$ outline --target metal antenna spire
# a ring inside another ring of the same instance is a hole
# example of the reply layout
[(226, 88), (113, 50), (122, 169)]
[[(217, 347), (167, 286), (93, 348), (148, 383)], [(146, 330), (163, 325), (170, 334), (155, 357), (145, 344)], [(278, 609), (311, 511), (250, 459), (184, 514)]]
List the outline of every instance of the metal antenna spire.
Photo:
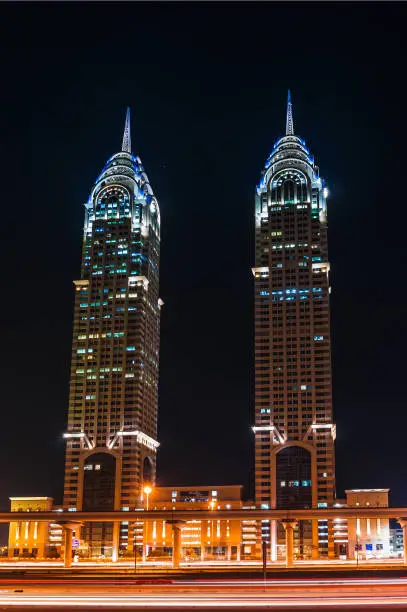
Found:
[(286, 135), (294, 135), (294, 130), (293, 115), (292, 108), (291, 95), (290, 90), (288, 90), (287, 103), (286, 125)]
[(123, 137), (122, 146), (122, 151), (126, 152), (131, 153), (131, 143), (130, 122), (130, 107), (127, 107), (126, 117)]

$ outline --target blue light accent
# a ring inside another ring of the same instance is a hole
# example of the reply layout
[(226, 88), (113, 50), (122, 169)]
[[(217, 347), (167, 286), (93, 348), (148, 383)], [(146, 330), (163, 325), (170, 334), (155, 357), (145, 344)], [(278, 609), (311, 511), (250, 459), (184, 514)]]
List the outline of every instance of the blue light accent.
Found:
[(318, 336), (314, 336), (314, 341), (320, 341), (324, 340), (324, 336), (320, 336), (316, 335)]

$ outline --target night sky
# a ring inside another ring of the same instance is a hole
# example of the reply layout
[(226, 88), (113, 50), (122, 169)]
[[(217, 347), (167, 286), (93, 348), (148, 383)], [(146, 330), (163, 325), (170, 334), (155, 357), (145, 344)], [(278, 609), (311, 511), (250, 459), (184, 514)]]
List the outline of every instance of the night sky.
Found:
[(162, 210), (161, 280), (162, 314), (158, 484), (245, 484), (247, 496), (252, 494), (252, 274), (254, 260), (254, 189), (274, 141), (284, 133), (287, 88), (292, 88), (295, 129), (311, 149), (331, 192), (328, 203), (332, 296), (334, 410), (337, 427), (337, 494), (341, 497), (345, 488), (391, 487), (391, 504), (407, 504), (406, 315), (406, 196), (404, 163), (407, 138), (404, 4), (304, 3), (111, 4), (83, 3), (5, 4), (0, 5), (1, 145), (1, 381), (0, 508), (7, 509), (9, 495), (49, 495), (61, 502), (73, 310), (73, 280), (79, 278), (84, 202), (107, 159), (120, 149), (126, 106), (131, 105), (133, 151), (141, 156)]

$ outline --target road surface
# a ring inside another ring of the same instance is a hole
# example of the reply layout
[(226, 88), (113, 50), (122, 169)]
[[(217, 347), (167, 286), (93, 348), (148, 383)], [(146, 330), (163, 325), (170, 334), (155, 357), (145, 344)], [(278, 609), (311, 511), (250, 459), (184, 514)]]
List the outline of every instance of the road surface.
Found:
[(132, 577), (121, 580), (98, 578), (83, 579), (71, 577), (61, 578), (0, 578), (0, 610), (26, 611), (35, 609), (51, 611), (79, 610), (89, 612), (93, 610), (169, 610), (173, 612), (191, 610), (283, 610), (287, 612), (294, 610), (316, 610), (322, 612), (326, 610), (407, 610), (407, 577), (384, 577), (349, 577), (331, 578), (327, 577), (275, 578), (266, 581), (257, 579), (210, 579), (138, 580)]

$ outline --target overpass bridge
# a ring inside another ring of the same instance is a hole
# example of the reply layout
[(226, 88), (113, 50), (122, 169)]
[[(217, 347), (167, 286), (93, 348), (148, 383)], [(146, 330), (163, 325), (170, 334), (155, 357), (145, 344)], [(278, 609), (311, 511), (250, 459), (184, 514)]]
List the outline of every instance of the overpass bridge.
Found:
[(64, 567), (70, 567), (72, 563), (72, 531), (88, 522), (110, 522), (118, 525), (122, 522), (151, 521), (162, 520), (171, 525), (173, 530), (173, 549), (172, 560), (174, 569), (179, 567), (181, 554), (181, 530), (183, 523), (188, 521), (219, 520), (236, 520), (277, 521), (281, 522), (285, 530), (286, 542), (286, 565), (291, 568), (294, 564), (294, 529), (298, 521), (309, 520), (356, 519), (361, 518), (396, 519), (403, 529), (404, 549), (404, 563), (407, 567), (407, 507), (365, 507), (309, 509), (262, 509), (188, 510), (155, 510), (111, 511), (105, 512), (56, 510), (50, 511), (0, 512), (0, 523), (9, 523), (21, 520), (23, 514), (25, 522), (43, 522), (60, 524), (64, 531)]

